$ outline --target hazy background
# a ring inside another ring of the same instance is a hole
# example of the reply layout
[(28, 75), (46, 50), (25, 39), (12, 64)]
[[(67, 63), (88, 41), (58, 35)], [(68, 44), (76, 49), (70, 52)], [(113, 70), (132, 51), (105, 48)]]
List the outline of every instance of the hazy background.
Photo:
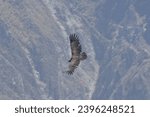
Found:
[[(0, 0), (0, 99), (150, 99), (150, 20), (150, 0)], [(78, 68), (72, 76), (62, 73), (68, 69), (68, 61), (71, 55), (68, 37), (70, 33), (76, 33), (79, 35), (83, 50), (87, 52), (88, 56), (88, 59), (82, 62)]]

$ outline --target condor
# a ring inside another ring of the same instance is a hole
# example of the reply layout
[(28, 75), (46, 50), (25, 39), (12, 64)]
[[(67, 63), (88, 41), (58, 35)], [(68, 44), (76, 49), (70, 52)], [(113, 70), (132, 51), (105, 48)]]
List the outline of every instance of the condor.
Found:
[(71, 63), (69, 65), (69, 69), (70, 70), (66, 71), (69, 75), (72, 75), (74, 71), (80, 63), (81, 60), (85, 60), (87, 58), (87, 54), (84, 52), (82, 52), (82, 50), (81, 45), (79, 41), (79, 37), (75, 34), (70, 34), (69, 38), (70, 42), (71, 52), (71, 57), (69, 61), (67, 61)]

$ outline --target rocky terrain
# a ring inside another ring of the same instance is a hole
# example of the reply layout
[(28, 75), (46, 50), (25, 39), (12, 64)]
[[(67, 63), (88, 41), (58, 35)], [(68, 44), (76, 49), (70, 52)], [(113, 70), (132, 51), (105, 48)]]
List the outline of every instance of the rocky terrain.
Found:
[[(150, 1), (146, 0), (142, 1), (136, 0), (76, 0), (0, 0), (0, 99), (150, 99), (150, 41), (149, 37), (150, 31), (150, 20), (149, 9)], [(81, 63), (72, 76), (62, 73), (68, 69), (68, 61), (71, 55), (70, 50), (70, 46), (68, 37), (70, 33), (75, 33), (79, 36), (83, 51), (86, 51), (89, 58)]]

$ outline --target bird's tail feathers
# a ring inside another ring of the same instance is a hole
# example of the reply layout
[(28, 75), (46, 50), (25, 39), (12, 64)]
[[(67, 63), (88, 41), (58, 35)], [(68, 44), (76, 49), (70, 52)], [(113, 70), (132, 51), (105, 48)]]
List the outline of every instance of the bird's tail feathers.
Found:
[(82, 52), (80, 56), (80, 60), (85, 60), (87, 58), (87, 54), (84, 52)]

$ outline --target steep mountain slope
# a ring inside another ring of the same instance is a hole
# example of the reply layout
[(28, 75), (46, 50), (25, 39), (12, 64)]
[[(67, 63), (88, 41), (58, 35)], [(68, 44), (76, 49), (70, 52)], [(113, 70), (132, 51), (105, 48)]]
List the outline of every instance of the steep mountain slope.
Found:
[[(139, 2), (139, 0), (129, 1), (131, 0), (86, 0), (45, 0), (1, 0), (0, 3), (0, 78), (0, 99), (150, 99), (150, 88), (149, 84), (150, 70), (150, 59), (149, 30), (149, 14), (145, 11), (149, 8), (146, 6), (144, 10), (142, 5), (150, 4), (147, 0), (143, 2)], [(88, 59), (82, 62), (78, 68), (72, 76), (63, 73), (68, 67), (68, 61), (70, 58), (70, 47), (68, 37), (69, 33), (76, 33), (79, 35), (83, 51), (87, 51)]]
[[(102, 31), (103, 35), (109, 39), (109, 44), (101, 49), (106, 52), (102, 54), (97, 51), (97, 57), (100, 61), (101, 66), (100, 73), (100, 77), (97, 83), (96, 89), (93, 95), (93, 99), (150, 99), (149, 88), (150, 88), (148, 84), (150, 83), (149, 77), (150, 75), (149, 71), (150, 67), (150, 47), (145, 39), (144, 35), (147, 31), (148, 27), (147, 22), (148, 14), (140, 14), (137, 7), (139, 3), (138, 0), (133, 2), (129, 1), (121, 1), (123, 2), (113, 1), (111, 2), (106, 0), (103, 6), (107, 6), (101, 8), (102, 13), (98, 13), (99, 17), (97, 23), (101, 25), (96, 25), (98, 30)], [(102, 48), (95, 47), (97, 48), (97, 50)], [(96, 43), (95, 46), (99, 46)], [(101, 55), (103, 57), (101, 60)], [(111, 11), (107, 13), (107, 11)], [(100, 7), (97, 8), (100, 9)], [(100, 27), (103, 26), (103, 28)]]
[(81, 40), (83, 47), (87, 52), (88, 56), (88, 61), (83, 62), (77, 70), (73, 76), (69, 76), (63, 73), (63, 71), (67, 70), (68, 64), (68, 60), (70, 56), (70, 50), (68, 36), (70, 33), (74, 33), (74, 31), (65, 31), (56, 16), (54, 16), (54, 11), (50, 10), (42, 1), (38, 0), (7, 0), (1, 1), (0, 14), (0, 33), (1, 31), (0, 42), (1, 46), (0, 47), (0, 56), (1, 60), (0, 64), (1, 70), (0, 76), (1, 84), (0, 83), (1, 88), (0, 95), (1, 99), (90, 99), (97, 78), (98, 70), (98, 65), (94, 57), (95, 57), (91, 41), (88, 35), (79, 35), (81, 39), (86, 37), (86, 40)]

